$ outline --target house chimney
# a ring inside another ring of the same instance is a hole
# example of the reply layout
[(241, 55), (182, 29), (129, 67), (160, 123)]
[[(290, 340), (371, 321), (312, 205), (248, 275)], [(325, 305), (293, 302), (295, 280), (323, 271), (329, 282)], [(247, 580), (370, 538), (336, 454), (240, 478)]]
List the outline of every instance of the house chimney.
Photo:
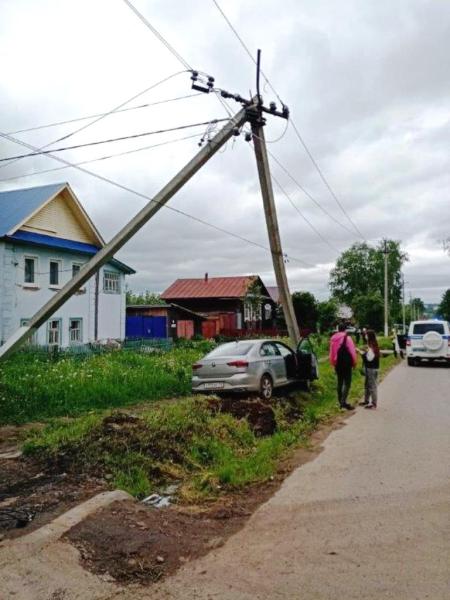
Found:
[(205, 273), (204, 280), (205, 283), (208, 283), (208, 273)]

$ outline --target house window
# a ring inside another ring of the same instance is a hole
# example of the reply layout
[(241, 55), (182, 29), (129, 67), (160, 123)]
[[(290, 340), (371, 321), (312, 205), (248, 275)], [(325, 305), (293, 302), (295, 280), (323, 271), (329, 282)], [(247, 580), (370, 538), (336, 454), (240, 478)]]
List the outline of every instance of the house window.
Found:
[(61, 345), (61, 320), (52, 320), (48, 322), (47, 335), (47, 342), (49, 346), (57, 346)]
[(25, 257), (24, 262), (24, 283), (29, 284), (36, 284), (37, 282), (36, 278), (37, 272), (37, 258), (33, 257)]
[(82, 343), (82, 318), (73, 318), (69, 320), (69, 340), (70, 344), (77, 344)]
[(262, 307), (260, 302), (256, 307), (249, 303), (247, 301), (244, 305), (244, 321), (252, 321), (250, 322), (260, 321), (262, 316)]
[[(36, 331), (26, 340), (25, 344), (33, 346), (37, 345), (37, 331)], [(26, 318), (22, 318), (20, 321), (20, 326), (27, 326), (29, 323), (30, 319)]]
[(50, 262), (49, 281), (50, 286), (59, 286), (60, 282), (61, 262), (62, 261), (55, 260), (51, 260)]
[(82, 265), (79, 263), (72, 263), (72, 278), (76, 276), (80, 272), (81, 268)]
[(117, 273), (106, 271), (104, 271), (103, 284), (103, 288), (104, 292), (109, 293), (120, 293), (120, 275)]

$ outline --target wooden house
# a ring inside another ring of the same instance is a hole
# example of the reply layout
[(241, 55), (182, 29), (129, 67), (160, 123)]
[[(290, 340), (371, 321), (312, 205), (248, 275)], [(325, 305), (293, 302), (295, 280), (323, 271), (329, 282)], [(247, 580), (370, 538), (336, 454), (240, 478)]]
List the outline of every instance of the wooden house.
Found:
[[(80, 269), (105, 243), (67, 182), (38, 187), (0, 192), (0, 344), (22, 326), (66, 283), (77, 273)], [(134, 274), (134, 270), (116, 259), (111, 259), (34, 334), (30, 343), (49, 346), (69, 346), (107, 339), (123, 339), (125, 335), (125, 275)]]
[(250, 331), (267, 331), (273, 333), (275, 325), (275, 310), (276, 304), (272, 299), (260, 277), (256, 275), (231, 277), (210, 277), (206, 273), (203, 278), (195, 279), (178, 279), (164, 291), (161, 297), (164, 301), (190, 311), (205, 318), (201, 325), (202, 335), (207, 338), (220, 334), (235, 336)]

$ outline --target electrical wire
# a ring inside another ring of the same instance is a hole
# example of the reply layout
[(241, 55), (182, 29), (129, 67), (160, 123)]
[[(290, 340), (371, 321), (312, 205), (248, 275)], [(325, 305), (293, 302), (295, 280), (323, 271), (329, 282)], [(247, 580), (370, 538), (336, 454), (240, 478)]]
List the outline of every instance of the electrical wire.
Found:
[[(64, 140), (84, 130), (112, 114), (137, 98), (160, 85), (181, 74), (186, 72), (185, 70), (174, 73), (155, 83), (116, 106), (108, 112), (96, 118), (92, 121), (75, 130), (70, 133), (44, 145), (38, 148), (38, 152), (54, 144)], [(0, 166), (1, 169), (16, 162), (21, 158), (18, 158)]]
[[(255, 65), (257, 65), (257, 61), (246, 44), (233, 25), (219, 4), (216, 0), (212, 0), (214, 4), (240, 43), (244, 49)], [(281, 104), (284, 106), (284, 103), (273, 86), (268, 78), (265, 74), (261, 68), (260, 72), (264, 79), (266, 83), (271, 89)]]
[[(58, 156), (47, 154), (46, 155), (61, 163), (74, 168), (79, 171), (116, 187), (148, 201), (155, 200), (149, 196), (104, 176), (79, 166), (76, 166), (72, 163)], [(161, 206), (173, 212), (184, 216), (194, 221), (220, 232), (245, 242), (256, 247), (262, 248), (272, 254), (272, 251), (266, 246), (237, 234), (205, 220), (165, 204)], [(39, 148), (32, 145), (5, 133), (0, 132), (0, 137), (34, 151), (39, 151)], [(283, 257), (287, 258), (302, 264), (306, 267), (314, 268), (315, 266), (301, 259), (283, 253)]]
[[(268, 148), (267, 150), (268, 154), (299, 188), (320, 210), (326, 215), (330, 218), (338, 225), (349, 233), (353, 233), (349, 228), (338, 220), (321, 205), (319, 201), (316, 200), (298, 181), (290, 172), (273, 153)], [(261, 139), (252, 132), (251, 131), (251, 135), (256, 138)]]
[[(171, 144), (178, 142), (195, 138), (198, 138), (198, 133), (195, 134), (174, 139), (175, 140), (168, 140), (159, 143), (130, 150), (103, 156), (75, 163), (74, 166), (77, 166), (105, 160), (151, 149)], [(0, 182), (3, 182), (41, 174), (44, 174), (57, 171), (64, 170), (71, 167), (65, 164), (65, 166), (49, 169), (37, 171), (30, 173), (16, 176), (12, 176), (8, 178), (0, 179)]]
[(189, 64), (169, 43), (159, 32), (148, 20), (143, 14), (138, 11), (132, 3), (128, 0), (123, 0), (125, 3), (135, 14), (165, 46), (172, 54), (183, 66), (187, 70), (192, 71), (193, 69)]
[(285, 197), (286, 197), (292, 206), (300, 216), (316, 234), (322, 241), (334, 251), (340, 254), (338, 248), (331, 244), (320, 232), (313, 224), (303, 213), (294, 202), (291, 197), (286, 191), (276, 177), (272, 173), (271, 177)]
[(365, 236), (357, 226), (342, 204), (326, 178), (305, 142), (298, 129), (291, 115), (290, 119), (293, 129), (296, 135), (306, 152), (312, 163), (316, 169), (321, 179), (325, 185), (347, 219), (359, 236), (365, 241)]
[[(317, 171), (321, 179), (326, 186), (330, 193), (349, 222), (358, 235), (364, 239), (365, 237), (356, 225), (342, 204), (323, 173), (301, 135), (291, 116), (290, 119), (293, 128), (302, 146), (305, 150), (313, 165)], [(256, 66), (256, 60), (246, 44), (216, 0), (212, 0), (212, 1), (248, 55)], [(282, 105), (284, 104), (271, 82), (261, 69), (261, 74), (265, 80), (266, 84), (268, 85)]]
[(124, 112), (145, 108), (191, 98), (205, 95), (201, 92), (189, 94), (145, 104), (117, 110), (112, 113), (111, 112), (92, 114), (87, 116), (70, 119), (32, 127), (25, 129), (7, 132), (11, 135), (39, 130), (52, 127), (64, 125), (89, 119), (93, 118), (106, 116), (109, 114), (118, 114)]
[(0, 162), (17, 160), (19, 159), (44, 155), (52, 153), (65, 151), (98, 145), (102, 144), (139, 138), (141, 137), (183, 130), (190, 128), (214, 124), (225, 121), (229, 121), (228, 117), (220, 119), (215, 119), (208, 121), (196, 123), (153, 131), (107, 139), (70, 146), (46, 150), (40, 150), (36, 152), (4, 158), (0, 158)]

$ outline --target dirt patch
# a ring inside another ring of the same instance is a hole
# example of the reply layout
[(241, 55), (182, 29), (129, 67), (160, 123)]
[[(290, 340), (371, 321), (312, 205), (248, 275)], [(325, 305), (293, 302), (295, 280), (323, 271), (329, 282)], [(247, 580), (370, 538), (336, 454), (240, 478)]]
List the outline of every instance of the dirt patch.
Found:
[(105, 488), (105, 481), (77, 477), (64, 473), (57, 473), (50, 470), (42, 470), (42, 466), (24, 458), (9, 460), (0, 460), (0, 538), (14, 538), (30, 532), (47, 523), (59, 515)]
[(228, 413), (238, 419), (246, 419), (255, 435), (264, 436), (271, 435), (275, 432), (277, 425), (274, 411), (272, 407), (268, 404), (263, 403), (260, 399), (250, 398), (220, 397), (222, 398), (213, 398), (209, 400), (210, 409), (216, 412)]
[(224, 544), (228, 538), (242, 527), (257, 508), (271, 497), (290, 473), (299, 466), (315, 458), (321, 450), (321, 444), (331, 431), (342, 426), (344, 420), (339, 420), (320, 429), (312, 435), (308, 448), (299, 448), (288, 458), (281, 462), (275, 476), (265, 483), (248, 487), (245, 491), (225, 494), (211, 505), (173, 506), (161, 510), (130, 501), (118, 502), (100, 511), (72, 529), (64, 538), (79, 549), (83, 566), (94, 573), (105, 575), (122, 584), (135, 583), (148, 584), (159, 580), (173, 573), (182, 565)]

